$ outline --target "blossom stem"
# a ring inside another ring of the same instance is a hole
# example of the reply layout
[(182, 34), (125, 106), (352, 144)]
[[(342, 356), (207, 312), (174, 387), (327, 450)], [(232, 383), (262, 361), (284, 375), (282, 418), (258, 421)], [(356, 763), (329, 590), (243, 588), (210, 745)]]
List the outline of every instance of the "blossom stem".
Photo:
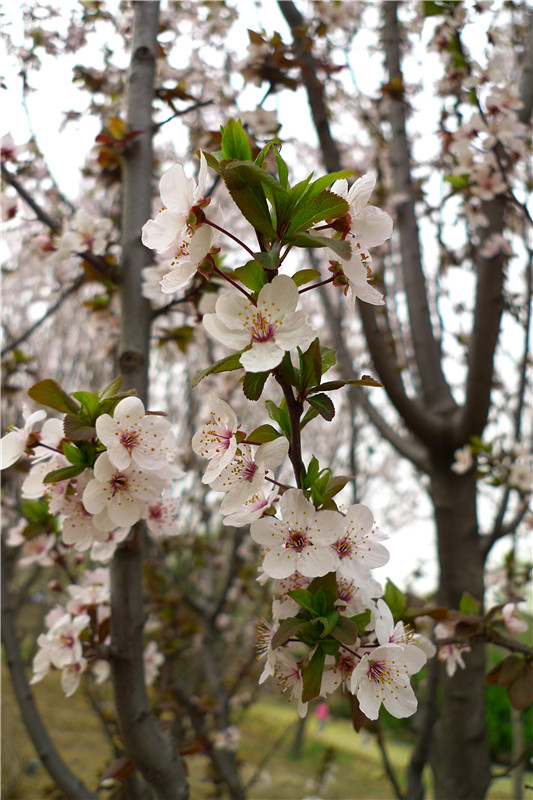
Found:
[(291, 387), (280, 375), (275, 373), (275, 379), (282, 389), (286, 401), (290, 424), (289, 458), (292, 464), (298, 489), (302, 487), (302, 475), (304, 471), (304, 467), (301, 452), (301, 435), (300, 422), (303, 411), (303, 403), (298, 401), (295, 397)]
[(237, 237), (225, 229), (221, 227), (215, 223), (206, 218), (205, 217), (204, 223), (216, 229), (224, 234), (233, 240), (249, 253), (253, 258), (253, 251), (244, 243)]
[(214, 269), (215, 272), (222, 277), (232, 285), (238, 290), (244, 294), (250, 302), (254, 302), (252, 296), (236, 282), (228, 276), (221, 270), (215, 266)]
[(290, 489), (291, 487), (285, 484), (279, 482), (274, 479), (270, 478), (267, 476), (265, 476), (265, 480), (277, 486), (286, 490)]
[(299, 289), (299, 294), (306, 292), (319, 287), (333, 282), (334, 281), (336, 276), (332, 276), (332, 277), (326, 279), (322, 281), (307, 287), (300, 290)]

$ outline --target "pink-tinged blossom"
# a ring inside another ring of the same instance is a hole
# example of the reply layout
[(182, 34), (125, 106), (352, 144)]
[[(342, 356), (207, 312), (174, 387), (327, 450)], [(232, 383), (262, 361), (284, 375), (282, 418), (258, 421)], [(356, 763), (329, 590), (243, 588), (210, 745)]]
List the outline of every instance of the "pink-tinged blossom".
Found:
[(33, 676), (30, 682), (32, 684), (36, 683), (43, 679), (51, 669), (62, 669), (61, 683), (66, 696), (71, 696), (79, 685), (80, 676), (87, 666), (87, 662), (83, 657), (83, 648), (79, 637), (81, 632), (90, 625), (90, 617), (85, 614), (74, 617), (67, 613), (61, 616), (51, 627), (46, 634), (40, 634), (37, 640), (39, 650), (33, 660)]
[(242, 121), (247, 126), (254, 136), (259, 137), (267, 136), (271, 139), (279, 130), (282, 125), (278, 122), (276, 110), (268, 111), (260, 107), (253, 111), (246, 111), (241, 114)]
[(379, 541), (380, 535), (373, 531), (374, 518), (369, 508), (361, 504), (355, 504), (348, 509), (343, 519), (343, 530), (333, 543), (332, 548), (338, 558), (337, 571), (338, 576), (347, 580), (353, 580), (356, 584), (363, 585), (369, 578), (369, 571), (373, 568), (382, 566), (388, 562), (390, 556), (388, 551)]
[[(165, 294), (170, 294), (188, 287), (192, 281), (197, 270), (201, 269), (204, 261), (219, 251), (218, 242), (220, 238), (220, 231), (208, 225), (204, 224), (192, 232), (189, 240), (183, 243), (178, 255), (171, 260), (170, 264), (171, 270), (166, 273), (160, 282), (161, 291)], [(210, 217), (213, 222), (220, 226), (224, 223), (220, 212), (215, 211)]]
[(34, 426), (41, 421), (46, 418), (46, 412), (42, 409), (29, 414), (29, 410), (26, 406), (24, 409), (25, 423), (22, 429), (14, 427), (0, 440), (0, 469), (2, 470), (11, 466), (25, 454), (27, 447), (33, 448), (38, 443), (40, 434), (33, 432)]
[(524, 632), (528, 629), (528, 625), (526, 621), (518, 617), (516, 603), (508, 603), (503, 606), (501, 613), (503, 622), (507, 631), (512, 634), (519, 634)]
[[(323, 673), (321, 687), (321, 695), (325, 696), (334, 692), (341, 685), (344, 691), (349, 691), (351, 676), (358, 661), (355, 655), (344, 648), (341, 647), (330, 668), (326, 668)], [(356, 649), (359, 645), (360, 641), (358, 638), (351, 648)]]
[(509, 257), (513, 255), (512, 244), (502, 234), (494, 233), (489, 236), (485, 241), (480, 253), (483, 258), (487, 259), (491, 259), (500, 254)]
[(195, 453), (209, 461), (206, 471), (201, 482), (208, 484), (212, 482), (232, 460), (237, 450), (236, 432), (238, 428), (238, 423), (236, 415), (229, 405), (220, 399), (215, 399), (212, 404), (212, 408), (205, 423), (194, 435), (192, 439), (192, 448)]
[(298, 301), (298, 290), (292, 278), (284, 275), (278, 275), (260, 290), (256, 305), (240, 293), (233, 291), (223, 293), (216, 302), (216, 314), (206, 314), (202, 320), (208, 335), (235, 351), (250, 347), (240, 356), (240, 362), (247, 372), (259, 372), (271, 370), (280, 363), (285, 353), (298, 346), (306, 346), (317, 334), (309, 325), (304, 311), (295, 311)]
[(339, 262), (337, 257), (332, 250), (327, 251), (332, 258), (331, 263), (336, 270), (339, 264), (343, 273), (348, 282), (347, 290), (346, 294), (355, 301), (358, 298), (363, 301), (375, 305), (384, 305), (383, 295), (374, 287), (370, 281), (372, 277), (371, 266), (372, 260), (370, 255), (367, 250), (363, 250), (358, 244), (352, 247), (352, 253), (349, 260)]
[(354, 238), (356, 243), (363, 249), (380, 245), (392, 235), (393, 222), (388, 213), (374, 206), (367, 205), (375, 186), (376, 180), (375, 175), (366, 174), (360, 178), (349, 188), (346, 179), (336, 180), (329, 190), (346, 200), (350, 207), (348, 212), (351, 234)]
[[(279, 493), (278, 486), (266, 484), (257, 492), (245, 500), (240, 509), (226, 515), (223, 521), (225, 525), (236, 527), (240, 527), (250, 524), (256, 520), (260, 519), (265, 511), (277, 500)], [(221, 507), (221, 513), (224, 513)]]
[(350, 689), (352, 694), (356, 695), (362, 712), (370, 719), (377, 719), (381, 703), (396, 719), (410, 716), (417, 710), (417, 699), (410, 683), (410, 676), (420, 670), (426, 661), (426, 655), (420, 647), (403, 647), (396, 644), (378, 647), (364, 654), (352, 672)]
[(221, 514), (228, 514), (238, 511), (249, 498), (255, 495), (263, 486), (267, 475), (283, 463), (287, 456), (289, 443), (284, 436), (258, 446), (254, 456), (250, 445), (240, 444), (236, 454), (230, 463), (211, 484), (215, 490), (228, 493), (222, 502), (221, 509)]
[(317, 511), (300, 490), (292, 489), (285, 492), (281, 498), (280, 505), (282, 520), (272, 517), (265, 517), (253, 523), (251, 527), (251, 535), (254, 540), (268, 549), (263, 562), (263, 568), (266, 574), (277, 579), (287, 578), (296, 571), (307, 577), (322, 576), (335, 569), (339, 561), (331, 546), (342, 534), (343, 529), (342, 516), (336, 511)]
[(157, 678), (160, 670), (160, 666), (164, 663), (165, 659), (162, 653), (158, 651), (156, 642), (152, 639), (145, 648), (143, 656), (144, 662), (145, 681), (147, 686), (151, 686)]
[(393, 616), (387, 603), (380, 598), (377, 602), (378, 614), (375, 624), (375, 632), (380, 645), (396, 644), (404, 646), (417, 646), (421, 648), (427, 657), (432, 657), (437, 653), (436, 648), (431, 641), (424, 636), (415, 632), (401, 620), (395, 624)]
[(53, 553), (56, 543), (56, 537), (52, 534), (45, 534), (43, 533), (33, 538), (25, 540), (24, 544), (22, 545), (21, 556), (18, 563), (22, 568), (31, 564), (38, 564), (44, 567), (53, 565), (56, 561)]
[(470, 445), (466, 444), (461, 448), (456, 450), (454, 454), (455, 460), (450, 469), (458, 475), (466, 474), (474, 465), (474, 459)]
[[(102, 453), (94, 464), (94, 477), (88, 484), (83, 493), (83, 503), (87, 511), (94, 515), (106, 514), (116, 527), (130, 527), (141, 519), (145, 506), (145, 502), (156, 500), (164, 485), (163, 479), (149, 472), (143, 472), (132, 467), (121, 470), (116, 468), (111, 462), (107, 453)], [(103, 524), (102, 529), (108, 530), (107, 525)], [(95, 524), (100, 527), (99, 521), (95, 519)]]
[(531, 454), (517, 457), (511, 465), (508, 480), (509, 486), (516, 489), (524, 494), (529, 493), (533, 490), (533, 467)]
[(170, 422), (159, 415), (146, 415), (143, 403), (138, 397), (126, 397), (117, 404), (112, 417), (108, 414), (100, 415), (96, 421), (96, 431), (99, 439), (105, 445), (110, 462), (118, 469), (123, 470), (132, 465), (144, 470), (152, 470), (161, 468), (167, 464), (166, 454), (161, 447), (170, 430)]
[(72, 227), (63, 232), (58, 244), (58, 248), (52, 257), (52, 261), (56, 261), (66, 257), (73, 253), (81, 253), (89, 251), (96, 255), (103, 255), (107, 248), (113, 225), (111, 220), (98, 217), (84, 209), (78, 209), (72, 221)]
[(292, 654), (285, 649), (279, 653), (276, 663), (275, 674), (283, 692), (288, 690), (292, 698), (296, 700), (298, 704), (298, 714), (302, 719), (307, 715), (308, 703), (304, 703), (301, 699), (303, 687), (302, 677), (295, 658)]
[(178, 500), (174, 498), (162, 498), (153, 503), (147, 503), (143, 517), (151, 534), (157, 538), (169, 537), (179, 535), (180, 531), (176, 520), (179, 504)]
[(179, 255), (183, 245), (187, 242), (188, 218), (192, 208), (204, 199), (205, 185), (207, 174), (207, 163), (202, 153), (200, 160), (200, 169), (198, 183), (193, 178), (187, 178), (181, 164), (176, 164), (163, 174), (160, 181), (160, 194), (164, 208), (157, 214), (156, 218), (145, 223), (142, 230), (142, 241), (145, 246), (161, 253), (172, 251), (174, 255)]
[(443, 623), (438, 623), (435, 627), (434, 632), (437, 648), (437, 658), (441, 661), (445, 663), (447, 675), (452, 678), (458, 667), (465, 670), (465, 664), (462, 654), (470, 651), (471, 647), (467, 644), (450, 644), (440, 645), (438, 640), (449, 638), (454, 635), (454, 627)]
[(107, 563), (111, 560), (119, 543), (126, 539), (131, 529), (129, 528), (118, 528), (108, 532), (105, 541), (100, 542), (98, 541), (94, 542), (91, 548), (90, 555), (91, 560)]

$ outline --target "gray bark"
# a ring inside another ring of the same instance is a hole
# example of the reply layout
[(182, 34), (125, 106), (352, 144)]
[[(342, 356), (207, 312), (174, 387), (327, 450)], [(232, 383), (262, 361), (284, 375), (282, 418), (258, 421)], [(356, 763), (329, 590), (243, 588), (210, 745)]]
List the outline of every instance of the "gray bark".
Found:
[[(142, 226), (151, 215), (152, 175), (152, 107), (159, 14), (159, 2), (133, 2), (134, 23), (131, 61), (127, 97), (127, 122), (130, 130), (143, 131), (132, 142), (123, 162), (122, 231), (122, 257), (120, 286), (121, 324), (119, 367), (126, 389), (135, 389), (143, 401), (147, 403), (148, 383), (150, 319), (149, 303), (141, 296), (141, 269), (150, 263), (150, 253), (143, 246), (140, 238)], [(188, 797), (188, 787), (184, 766), (174, 743), (161, 732), (151, 711), (145, 687), (142, 638), (145, 615), (142, 597), (143, 525), (139, 522), (126, 542), (117, 549), (112, 565), (111, 602), (112, 670), (117, 717), (127, 753), (160, 800), (183, 800)]]

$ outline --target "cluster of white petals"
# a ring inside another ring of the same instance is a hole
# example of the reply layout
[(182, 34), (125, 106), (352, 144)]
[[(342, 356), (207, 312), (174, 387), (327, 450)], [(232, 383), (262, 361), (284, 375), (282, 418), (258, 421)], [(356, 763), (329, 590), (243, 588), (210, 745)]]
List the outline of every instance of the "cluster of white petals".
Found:
[(256, 303), (235, 291), (223, 292), (217, 301), (214, 314), (206, 314), (202, 321), (208, 334), (215, 340), (234, 350), (244, 350), (239, 361), (247, 372), (261, 372), (271, 370), (280, 364), (285, 353), (298, 346), (305, 347), (316, 337), (316, 332), (310, 326), (303, 310), (296, 311), (299, 296), (297, 287), (291, 277), (279, 275), (261, 289)]
[(281, 465), (288, 453), (288, 441), (283, 437), (257, 446), (254, 453), (251, 445), (236, 439), (239, 427), (235, 413), (230, 406), (219, 398), (215, 398), (212, 402), (206, 421), (193, 436), (192, 447), (196, 454), (208, 460), (208, 465), (202, 480), (217, 491), (226, 493), (220, 509), (225, 518), (225, 524), (239, 527), (259, 519), (267, 508), (271, 506), (278, 496), (278, 488), (271, 481), (275, 469)]
[[(349, 188), (346, 179), (336, 180), (331, 187), (331, 191), (345, 199), (349, 205), (348, 213), (350, 230), (346, 238), (351, 244), (351, 257), (347, 260), (341, 260), (340, 264), (344, 275), (348, 280), (348, 293), (354, 300), (358, 298), (373, 305), (383, 304), (383, 295), (370, 283), (372, 259), (369, 252), (369, 248), (381, 245), (392, 236), (393, 221), (388, 213), (368, 203), (376, 182), (375, 175), (365, 174)], [(339, 262), (339, 257), (332, 251), (328, 251), (333, 262)]]

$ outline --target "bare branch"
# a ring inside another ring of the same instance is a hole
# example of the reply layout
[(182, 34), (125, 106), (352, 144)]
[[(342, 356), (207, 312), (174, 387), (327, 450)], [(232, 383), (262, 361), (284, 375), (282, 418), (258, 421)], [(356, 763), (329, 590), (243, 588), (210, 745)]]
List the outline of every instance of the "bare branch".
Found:
[[(372, 423), (376, 428), (397, 451), (402, 456), (408, 459), (420, 469), (427, 472), (429, 468), (429, 464), (425, 450), (420, 444), (410, 441), (396, 433), (377, 410), (368, 398), (366, 393), (360, 387), (350, 386), (349, 391), (350, 398), (362, 407)], [(336, 350), (339, 363), (345, 375), (350, 375), (353, 369), (350, 357), (342, 333), (341, 322), (331, 303), (329, 295), (326, 291), (321, 290), (320, 295), (329, 323), (329, 329)], [(386, 389), (390, 396), (388, 385)]]
[(397, 210), (397, 229), (399, 233), (403, 276), (410, 321), (410, 327), (414, 351), (424, 397), (429, 407), (441, 411), (454, 410), (455, 404), (442, 370), (440, 345), (435, 338), (428, 305), (426, 283), (422, 265), (418, 226), (416, 218), (414, 189), (411, 177), (411, 154), (407, 138), (405, 106), (401, 65), (399, 20), (397, 16), (398, 2), (387, 2), (383, 4), (385, 61), (391, 88), (388, 97), (389, 118), (392, 126), (392, 135), (389, 144), (394, 193), (406, 198)]
[(302, 64), (302, 80), (306, 89), (309, 104), (315, 128), (320, 142), (320, 146), (325, 166), (329, 173), (341, 169), (341, 155), (336, 142), (331, 133), (329, 122), (329, 113), (324, 97), (324, 85), (318, 80), (316, 62), (309, 46), (310, 41), (306, 34), (306, 25), (304, 19), (291, 0), (278, 0), (279, 7), (291, 29), (293, 40), (293, 48), (294, 54)]
[(42, 316), (22, 334), (7, 346), (3, 348), (0, 354), (2, 358), (20, 346), (25, 341), (48, 319), (57, 311), (66, 300), (82, 286), (86, 279), (85, 273), (78, 276), (70, 286), (63, 292), (60, 295), (54, 304), (48, 308)]
[[(38, 219), (46, 225), (55, 233), (60, 233), (62, 228), (61, 224), (49, 215), (34, 199), (26, 190), (14, 175), (6, 169), (2, 163), (1, 169), (3, 178), (15, 189), (20, 196), (32, 209), (35, 213)], [(102, 256), (96, 255), (89, 251), (86, 251), (75, 254), (81, 257), (92, 266), (99, 276), (107, 280), (115, 281), (115, 269)]]

